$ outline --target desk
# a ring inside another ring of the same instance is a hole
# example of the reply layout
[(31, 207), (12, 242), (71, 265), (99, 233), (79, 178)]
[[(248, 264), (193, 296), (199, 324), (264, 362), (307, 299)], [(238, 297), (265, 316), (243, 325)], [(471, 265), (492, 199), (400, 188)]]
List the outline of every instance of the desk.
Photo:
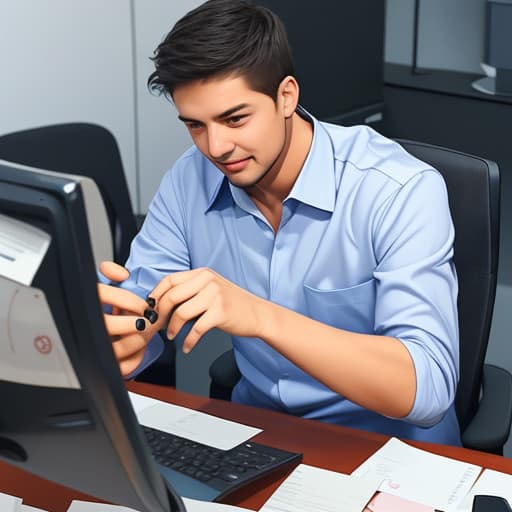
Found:
[[(262, 428), (263, 432), (255, 437), (255, 440), (288, 450), (302, 452), (304, 463), (344, 473), (350, 473), (387, 441), (387, 436), (376, 434), (294, 417), (283, 414), (197, 396), (182, 392), (169, 388), (140, 383), (131, 382), (127, 384), (129, 390), (214, 415)], [(72, 499), (94, 500), (94, 498), (50, 482), (8, 465), (0, 461), (0, 491), (24, 498), (25, 504), (43, 508), (52, 512), (65, 512)], [(512, 459), (470, 450), (415, 441), (414, 445), (425, 450), (512, 474)], [(226, 498), (225, 502), (257, 511), (284, 479), (289, 471), (277, 475), (271, 475), (236, 492)]]

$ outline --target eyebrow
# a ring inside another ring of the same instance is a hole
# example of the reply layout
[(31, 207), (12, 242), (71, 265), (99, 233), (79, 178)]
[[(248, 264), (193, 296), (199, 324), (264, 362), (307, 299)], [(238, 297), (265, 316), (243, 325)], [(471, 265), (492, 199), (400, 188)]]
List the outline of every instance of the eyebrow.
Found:
[[(246, 103), (242, 103), (231, 108), (219, 114), (214, 117), (216, 120), (221, 120), (226, 118), (232, 115), (240, 110), (249, 106), (250, 105)], [(183, 122), (201, 122), (197, 120), (179, 115), (178, 114), (178, 119), (179, 119)]]

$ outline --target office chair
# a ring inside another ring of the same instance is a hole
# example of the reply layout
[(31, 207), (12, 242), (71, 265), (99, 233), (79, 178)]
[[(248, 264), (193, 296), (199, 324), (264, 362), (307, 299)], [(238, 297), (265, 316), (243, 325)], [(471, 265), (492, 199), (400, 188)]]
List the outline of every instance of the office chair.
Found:
[[(129, 254), (131, 241), (136, 234), (144, 217), (134, 215), (131, 203), (120, 153), (116, 139), (110, 131), (99, 125), (87, 123), (65, 123), (38, 127), (10, 133), (0, 136), (0, 159), (49, 170), (86, 176), (94, 180), (100, 192), (107, 212), (113, 243), (114, 261), (123, 265)], [(175, 385), (175, 348), (173, 343), (164, 343), (164, 354), (151, 366), (135, 379), (162, 385)]]
[(38, 127), (31, 129), (19, 131), (0, 136), (0, 156), (6, 160), (44, 169), (87, 176), (95, 181), (102, 196), (108, 216), (113, 239), (114, 260), (123, 265), (128, 256), (131, 241), (138, 231), (135, 217), (132, 209), (121, 158), (117, 143), (113, 135), (106, 129), (98, 125), (83, 123), (70, 123)]
[[(494, 162), (445, 148), (411, 141), (397, 140), (409, 153), (439, 170), (446, 182), (451, 212), (455, 228), (454, 258), (459, 282), (458, 306), (460, 337), (460, 375), (455, 404), (463, 441), (465, 447), (498, 454), (503, 454), (503, 447), (509, 435), (512, 418), (512, 377), (508, 371), (496, 366), (484, 363), (488, 342), (495, 299), (498, 263), (500, 211), (500, 186), (498, 166)], [(231, 350), (220, 355), (210, 366), (210, 397), (230, 400), (231, 390), (241, 377)]]

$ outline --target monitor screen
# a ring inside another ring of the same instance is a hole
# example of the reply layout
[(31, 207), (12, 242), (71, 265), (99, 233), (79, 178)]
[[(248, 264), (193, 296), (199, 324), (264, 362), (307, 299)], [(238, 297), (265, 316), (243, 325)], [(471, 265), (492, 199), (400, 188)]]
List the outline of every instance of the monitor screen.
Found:
[(511, 33), (512, 21), (512, 0), (488, 0), (486, 4), (486, 36), (485, 53), (484, 58), (486, 63), (496, 68), (507, 69), (512, 70), (512, 37)]
[(142, 512), (184, 511), (182, 500), (162, 478), (136, 419), (106, 332), (97, 291), (97, 277), (85, 206), (86, 189), (76, 177), (46, 172), (0, 160), (0, 395), (11, 399), (2, 401), (0, 412), (0, 459), (23, 469), (106, 501), (135, 508)]

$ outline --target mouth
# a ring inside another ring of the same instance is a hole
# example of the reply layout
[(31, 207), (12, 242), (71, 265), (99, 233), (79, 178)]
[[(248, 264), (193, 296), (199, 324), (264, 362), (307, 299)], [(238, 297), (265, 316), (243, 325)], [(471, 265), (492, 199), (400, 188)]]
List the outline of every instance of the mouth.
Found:
[(226, 170), (230, 172), (236, 172), (245, 169), (251, 159), (251, 157), (250, 157), (242, 159), (224, 162), (217, 162), (218, 164)]

